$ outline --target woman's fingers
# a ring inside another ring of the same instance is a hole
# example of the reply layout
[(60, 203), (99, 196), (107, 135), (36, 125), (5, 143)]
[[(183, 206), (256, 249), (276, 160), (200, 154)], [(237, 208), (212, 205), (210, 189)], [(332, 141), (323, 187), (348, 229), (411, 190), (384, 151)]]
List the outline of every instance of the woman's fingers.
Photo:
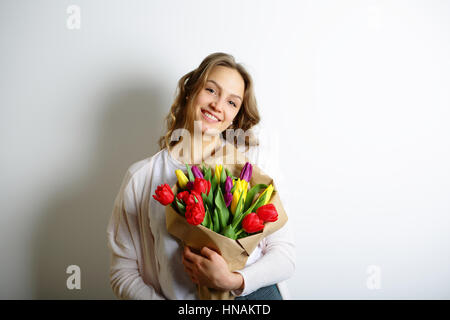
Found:
[(207, 247), (203, 247), (201, 250), (201, 254), (205, 257), (211, 260), (213, 257), (213, 256), (217, 254), (217, 252)]
[(184, 247), (183, 255), (185, 259), (193, 263), (198, 262), (199, 258), (201, 258), (202, 257), (198, 255), (191, 251), (189, 247), (187, 246)]
[(202, 256), (199, 256), (194, 253), (186, 246), (184, 249), (182, 257), (182, 261), (185, 270), (194, 282), (198, 281), (195, 275), (196, 265), (195, 267), (196, 261)]

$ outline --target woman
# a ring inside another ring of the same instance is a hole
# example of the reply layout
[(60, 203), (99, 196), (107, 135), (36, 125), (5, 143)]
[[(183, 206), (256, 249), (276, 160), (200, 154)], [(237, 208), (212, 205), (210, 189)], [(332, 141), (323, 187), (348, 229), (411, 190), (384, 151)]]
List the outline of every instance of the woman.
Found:
[[(258, 144), (250, 129), (260, 121), (253, 92), (253, 81), (242, 65), (236, 63), (232, 56), (224, 53), (214, 53), (205, 58), (198, 68), (188, 73), (179, 80), (177, 96), (167, 117), (167, 132), (159, 141), (161, 150), (153, 156), (135, 163), (128, 169), (114, 204), (114, 209), (107, 230), (109, 246), (112, 252), (110, 275), (111, 286), (117, 297), (124, 299), (197, 299), (196, 284), (233, 292), (237, 299), (280, 299), (288, 297), (282, 282), (291, 276), (295, 268), (293, 243), (287, 233), (287, 225), (264, 239), (249, 257), (245, 268), (230, 272), (223, 258), (217, 253), (205, 247), (197, 255), (187, 247), (183, 250), (178, 240), (168, 234), (165, 224), (165, 208), (151, 197), (158, 185), (164, 183), (175, 184), (177, 179), (174, 173), (176, 169), (185, 170), (185, 163), (199, 164), (213, 156), (217, 151), (236, 143), (255, 148)], [(229, 128), (235, 133), (230, 139)]]

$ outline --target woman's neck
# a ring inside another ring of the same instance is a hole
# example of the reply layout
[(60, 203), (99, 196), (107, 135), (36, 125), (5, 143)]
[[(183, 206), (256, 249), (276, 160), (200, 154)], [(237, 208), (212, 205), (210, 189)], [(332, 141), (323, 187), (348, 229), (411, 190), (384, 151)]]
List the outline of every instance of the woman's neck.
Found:
[(215, 152), (219, 150), (222, 146), (222, 137), (219, 135), (210, 136), (201, 134), (203, 135), (191, 135), (191, 139), (184, 139), (169, 149), (173, 157), (183, 163), (194, 164), (200, 164), (207, 159), (214, 155)]

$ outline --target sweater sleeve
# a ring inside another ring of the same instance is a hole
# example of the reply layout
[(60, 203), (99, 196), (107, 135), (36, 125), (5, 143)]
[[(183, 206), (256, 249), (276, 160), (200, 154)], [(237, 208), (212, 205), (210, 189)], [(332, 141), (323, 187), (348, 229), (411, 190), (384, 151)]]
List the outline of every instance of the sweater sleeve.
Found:
[(156, 292), (153, 286), (145, 283), (139, 269), (142, 265), (141, 238), (138, 220), (139, 204), (140, 193), (132, 178), (132, 174), (128, 170), (114, 203), (113, 211), (107, 229), (107, 233), (108, 245), (111, 251), (110, 280), (110, 284), (114, 293), (119, 299), (152, 300), (161, 300), (165, 298)]
[(289, 230), (288, 221), (284, 226), (264, 239), (265, 244), (262, 257), (252, 264), (240, 270), (235, 271), (241, 274), (244, 280), (244, 289), (240, 291), (233, 291), (233, 295), (242, 296), (247, 295), (255, 291), (260, 288), (281, 282), (289, 278), (293, 275), (295, 268), (295, 247)]

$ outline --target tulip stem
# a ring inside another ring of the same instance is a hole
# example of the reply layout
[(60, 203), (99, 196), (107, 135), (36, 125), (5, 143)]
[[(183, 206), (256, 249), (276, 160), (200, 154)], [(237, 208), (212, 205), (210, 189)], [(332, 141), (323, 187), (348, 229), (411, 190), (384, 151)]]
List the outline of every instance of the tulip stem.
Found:
[(236, 238), (243, 232), (243, 229), (241, 229), (235, 234)]

